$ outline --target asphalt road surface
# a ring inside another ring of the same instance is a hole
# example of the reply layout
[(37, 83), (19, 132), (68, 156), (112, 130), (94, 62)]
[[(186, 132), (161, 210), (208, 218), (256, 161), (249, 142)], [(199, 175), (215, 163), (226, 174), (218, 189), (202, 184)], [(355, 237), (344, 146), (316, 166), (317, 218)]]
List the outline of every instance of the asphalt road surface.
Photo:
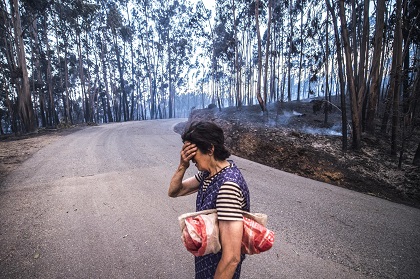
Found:
[[(69, 135), (42, 149), (8, 177), (0, 191), (0, 278), (194, 278), (193, 256), (186, 251), (181, 242), (177, 216), (194, 210), (195, 196), (172, 199), (167, 196), (168, 183), (179, 162), (180, 136), (173, 132), (173, 126), (182, 119), (119, 123), (90, 127)], [(248, 256), (243, 265), (242, 278), (420, 278), (420, 210), (300, 177), (233, 156), (234, 160), (242, 171), (250, 187), (252, 211), (269, 214), (268, 227), (276, 232), (276, 242), (272, 249), (259, 255)], [(195, 174), (194, 166), (190, 166), (189, 174)]]

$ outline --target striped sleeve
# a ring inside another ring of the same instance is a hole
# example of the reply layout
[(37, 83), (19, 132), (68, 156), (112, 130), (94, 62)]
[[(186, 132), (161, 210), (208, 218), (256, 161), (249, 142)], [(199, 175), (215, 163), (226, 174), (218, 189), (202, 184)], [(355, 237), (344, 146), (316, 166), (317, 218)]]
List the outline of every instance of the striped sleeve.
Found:
[(243, 221), (242, 210), (244, 206), (244, 198), (240, 187), (235, 183), (231, 182), (227, 182), (220, 187), (216, 202), (216, 207), (218, 215), (218, 220), (229, 221)]
[(204, 178), (204, 175), (202, 171), (201, 171), (196, 174), (195, 175), (196, 180), (201, 183)]

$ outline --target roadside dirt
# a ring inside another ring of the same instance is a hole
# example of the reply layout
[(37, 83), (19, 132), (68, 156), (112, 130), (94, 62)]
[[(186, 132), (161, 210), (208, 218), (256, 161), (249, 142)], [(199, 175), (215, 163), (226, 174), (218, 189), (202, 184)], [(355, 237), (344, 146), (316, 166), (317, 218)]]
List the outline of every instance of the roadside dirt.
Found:
[(0, 136), (0, 186), (1, 186), (6, 176), (17, 168), (26, 160), (39, 150), (57, 140), (61, 137), (81, 129), (81, 127), (74, 126), (66, 129), (40, 129), (35, 133), (18, 136), (12, 135), (4, 135)]
[[(301, 102), (281, 103), (269, 106), (267, 114), (263, 114), (258, 106), (244, 107), (240, 110), (234, 108), (194, 110), (191, 114), (189, 121), (194, 121), (202, 119), (211, 120), (219, 124), (225, 130), (226, 144), (235, 155), (294, 174), (346, 188), (400, 203), (420, 208), (420, 168), (412, 165), (414, 154), (420, 139), (419, 131), (407, 142), (401, 169), (398, 168), (399, 157), (391, 156), (389, 139), (364, 135), (362, 141), (363, 147), (361, 151), (355, 152), (350, 149), (346, 152), (342, 152), (341, 123), (341, 113), (337, 107), (333, 107), (328, 116), (327, 125), (324, 125), (324, 117), (323, 110), (314, 113), (313, 108), (314, 103), (302, 101)], [(186, 123), (185, 122), (176, 128), (180, 134)], [(351, 142), (349, 137), (349, 147)]]

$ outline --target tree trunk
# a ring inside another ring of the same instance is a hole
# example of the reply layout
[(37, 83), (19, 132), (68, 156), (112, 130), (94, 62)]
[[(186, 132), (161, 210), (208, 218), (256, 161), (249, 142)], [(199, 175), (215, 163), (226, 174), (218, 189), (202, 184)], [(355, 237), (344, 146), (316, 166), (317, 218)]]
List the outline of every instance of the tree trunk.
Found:
[[(12, 73), (17, 73), (17, 66), (15, 61), (15, 57), (13, 53), (13, 41), (14, 43), (13, 36), (10, 34), (14, 31), (10, 30), (6, 33), (7, 35), (3, 37), (3, 43), (5, 47), (5, 51), (7, 63)], [(5, 101), (5, 105), (8, 109), (11, 125), (11, 129), (13, 133), (17, 133), (19, 131), (18, 126), (19, 114), (15, 104), (10, 100), (9, 95), (9, 90), (6, 89), (5, 96), (6, 100)], [(10, 79), (10, 83), (17, 84), (18, 82), (18, 77), (12, 75)], [(3, 81), (2, 79), (3, 84), (7, 84), (6, 77), (7, 76), (3, 76)], [(4, 9), (0, 9), (3, 17), (6, 13)]]
[[(94, 122), (95, 120), (95, 104), (94, 100), (96, 99), (97, 92), (96, 81), (94, 82), (91, 76), (91, 72), (90, 67), (91, 63), (86, 63), (86, 75), (87, 85), (86, 104), (87, 110), (89, 113), (89, 122)], [(89, 41), (88, 32), (89, 31), (85, 30), (85, 39), (84, 44), (85, 42), (84, 48), (86, 57), (89, 57), (90, 49)]]
[[(420, 102), (420, 74), (417, 74), (412, 87), (412, 98), (410, 102), (409, 112), (410, 122), (414, 122), (412, 121), (417, 118), (420, 113), (420, 108), (419, 110)], [(420, 63), (418, 62), (417, 63), (415, 70), (418, 73), (420, 73)], [(417, 53), (417, 57), (420, 58), (420, 51), (418, 49)], [(414, 130), (416, 125), (412, 125), (412, 130)], [(420, 60), (416, 60), (420, 61)]]
[(267, 98), (268, 96), (267, 92), (269, 87), (268, 82), (268, 68), (270, 44), (271, 31), (272, 7), (272, 0), (268, 0), (268, 14), (267, 33), (266, 46), (265, 57), (265, 61), (264, 80), (264, 107), (266, 107)]
[(361, 115), (358, 103), (359, 103), (358, 96), (359, 96), (356, 90), (354, 74), (352, 67), (352, 55), (350, 48), (348, 32), (347, 27), (347, 23), (345, 15), (344, 0), (339, 0), (339, 10), (341, 25), (341, 30), (346, 63), (346, 71), (347, 81), (349, 88), (351, 100), (351, 104), (352, 112), (351, 110), (352, 120), (352, 132), (353, 130), (352, 144), (353, 148), (357, 150), (361, 148)]
[(11, 6), (13, 10), (13, 22), (15, 41), (15, 45), (17, 53), (18, 68), (21, 72), (20, 84), (19, 82), (17, 82), (18, 100), (18, 108), (19, 112), (24, 128), (25, 132), (32, 132), (36, 131), (36, 123), (34, 111), (32, 102), (31, 97), (29, 80), (24, 47), (22, 27), (21, 26), (21, 20), (19, 10), (19, 5), (18, 0), (11, 0)]
[[(64, 90), (65, 94), (65, 97), (63, 93), (63, 104), (65, 108), (64, 113), (64, 120), (66, 124), (73, 124), (73, 120), (71, 114), (70, 96), (69, 85), (69, 80), (68, 59), (67, 61), (68, 53), (68, 48), (69, 44), (67, 34), (63, 32), (61, 35), (62, 43), (63, 41), (64, 55), (64, 76), (62, 74), (60, 77), (60, 84), (64, 78), (64, 85), (61, 84)], [(61, 8), (59, 8), (58, 15), (58, 19), (55, 26), (55, 31), (57, 43), (57, 56), (60, 56), (60, 52), (59, 37), (59, 22), (63, 22), (63, 13)], [(60, 57), (59, 60), (60, 62)]]
[[(304, 48), (303, 39), (303, 17), (304, 15), (303, 8), (301, 9), (300, 28), (300, 52), (299, 61), (298, 78), (297, 97), (297, 101), (300, 101), (301, 81), (302, 70), (303, 52), (303, 46)], [(328, 39), (328, 32), (327, 34), (326, 33)], [(327, 45), (328, 47), (328, 44)]]
[[(33, 90), (34, 92), (38, 92), (39, 102), (39, 112), (41, 120), (41, 127), (46, 127), (47, 123), (45, 115), (45, 106), (44, 93), (42, 88), (44, 84), (41, 75), (41, 65), (40, 60), (41, 56), (40, 51), (41, 47), (38, 38), (38, 31), (37, 20), (32, 20), (32, 38), (34, 42), (32, 47), (33, 51), (33, 55), (35, 62), (35, 67), (33, 67), (33, 74), (32, 72), (33, 80), (33, 85), (34, 83)], [(36, 107), (35, 112), (36, 114)]]
[(121, 63), (121, 56), (117, 41), (116, 34), (114, 34), (114, 47), (116, 55), (117, 61), (117, 66), (119, 75), (120, 91), (120, 95), (123, 95), (120, 99), (120, 108), (122, 108), (123, 119), (124, 121), (128, 121), (126, 107), (126, 101), (127, 96), (126, 95), (124, 78), (123, 73), (123, 67)]
[(78, 61), (79, 69), (79, 76), (81, 83), (82, 103), (84, 120), (85, 122), (89, 122), (89, 114), (88, 107), (86, 107), (86, 95), (85, 80), (83, 67), (82, 52), (82, 47), (81, 43), (80, 32), (78, 32), (76, 36), (77, 40)]
[[(127, 93), (127, 89), (126, 86), (123, 92), (123, 101), (125, 116), (125, 121), (129, 121), (130, 117), (129, 116), (129, 97)], [(125, 41), (123, 44), (124, 50), (122, 58), (123, 65), (122, 66), (123, 73), (125, 72), (126, 66), (125, 68), (126, 50), (125, 52), (126, 46)], [(123, 77), (123, 81), (125, 85), (125, 81)]]
[(235, 61), (234, 65), (235, 79), (235, 87), (236, 107), (241, 109), (242, 105), (242, 100), (240, 92), (240, 76), (238, 50), (238, 49), (237, 28), (235, 10), (235, 0), (232, 0), (233, 23), (234, 29), (234, 43)]
[(340, 86), (341, 102), (342, 124), (342, 150), (345, 151), (347, 150), (347, 123), (346, 104), (345, 83), (344, 79), (343, 66), (343, 60), (341, 51), (342, 49), (341, 43), (341, 39), (339, 35), (338, 22), (334, 9), (331, 5), (329, 0), (326, 0), (326, 4), (329, 11), (332, 17), (333, 24), (334, 28), (335, 41), (337, 50), (338, 70), (339, 82)]
[[(352, 8), (351, 12), (351, 19), (352, 37), (351, 36), (353, 45), (351, 45), (353, 49), (352, 53), (354, 54), (353, 61), (353, 70), (355, 75), (358, 71), (357, 72), (358, 51), (357, 47), (358, 45), (357, 38), (358, 40), (357, 32), (358, 28), (357, 27), (358, 20), (357, 19), (358, 16), (357, 3), (358, 0), (350, 0)], [(358, 80), (356, 79), (354, 80), (356, 89), (358, 86), (357, 84)], [(349, 40), (350, 42), (350, 37), (349, 36)], [(349, 42), (349, 45), (350, 47), (350, 43)]]
[(46, 55), (45, 57), (47, 65), (46, 72), (46, 82), (47, 86), (49, 103), (48, 110), (49, 120), (48, 118), (48, 123), (50, 127), (56, 127), (57, 124), (56, 119), (55, 105), (54, 101), (53, 90), (52, 76), (51, 69), (51, 63), (50, 50), (48, 34), (47, 16), (47, 12), (45, 11), (44, 10), (43, 23), (44, 39), (44, 43), (46, 47)]
[(402, 52), (402, 20), (401, 16), (402, 4), (402, 0), (396, 0), (396, 23), (394, 35), (393, 65), (391, 73), (394, 77), (393, 100), (392, 128), (391, 141), (391, 154), (396, 156), (397, 152), (397, 140), (399, 117), (399, 101), (401, 81)]
[(105, 86), (106, 102), (106, 110), (103, 112), (107, 114), (107, 122), (114, 122), (112, 111), (111, 107), (110, 102), (112, 99), (109, 87), (108, 79), (107, 62), (106, 64), (105, 58), (107, 54), (107, 46), (105, 42), (104, 43), (105, 35), (105, 31), (103, 34), (103, 38), (101, 38), (101, 54), (100, 56), (102, 67), (103, 78)]
[[(379, 73), (379, 80), (382, 83), (378, 83), (377, 96), (378, 94), (378, 103), (379, 105), (379, 101), (384, 99), (385, 89), (384, 91), (385, 86), (387, 83), (383, 81), (383, 77), (386, 75), (383, 73), (386, 73), (388, 68), (388, 60), (390, 59), (385, 59), (386, 54), (389, 53), (389, 45), (387, 42), (390, 40), (389, 35), (387, 38), (387, 32), (385, 32), (385, 25), (384, 23), (383, 38), (382, 46), (383, 48), (381, 58), (381, 63)], [(385, 17), (384, 22), (388, 22), (389, 18), (389, 13), (387, 8), (385, 6)]]
[(288, 102), (292, 101), (291, 100), (291, 59), (293, 47), (293, 26), (292, 17), (293, 19), (292, 13), (292, 9), (293, 1), (290, 1), (289, 4), (289, 25), (290, 31), (288, 39), (289, 46), (288, 57), (287, 70), (288, 68), (288, 82), (287, 80), (288, 86), (287, 93)]
[(369, 92), (366, 81), (367, 75), (367, 65), (369, 50), (368, 46), (369, 40), (369, 0), (364, 0), (363, 13), (363, 21), (358, 20), (361, 24), (363, 22), (362, 29), (361, 27), (362, 32), (360, 46), (360, 57), (358, 70), (356, 78), (356, 86), (358, 102), (358, 106), (360, 111), (361, 117), (361, 127), (362, 131), (365, 126), (366, 114), (365, 114), (368, 97), (367, 95)]
[(388, 122), (392, 107), (393, 91), (393, 77), (391, 74), (389, 85), (390, 83), (390, 88), (388, 88), (385, 99), (385, 106), (384, 113), (382, 118), (381, 127), (381, 132), (382, 134), (386, 134), (387, 132)]
[(64, 43), (64, 61), (65, 73), (64, 72), (65, 79), (65, 86), (64, 84), (66, 95), (66, 120), (65, 120), (67, 125), (69, 123), (73, 124), (72, 115), (71, 117), (70, 110), (70, 100), (69, 93), (70, 95), (69, 86), (69, 80), (68, 61), (67, 59), (68, 55), (68, 50), (67, 52), (68, 44), (66, 40)]
[(262, 64), (262, 53), (261, 38), (259, 22), (259, 7), (260, 1), (256, 0), (255, 9), (255, 14), (256, 26), (258, 45), (258, 76), (256, 94), (261, 110), (264, 111), (266, 110), (265, 106), (265, 102), (262, 97), (261, 94), (261, 84)]
[(379, 96), (379, 90), (381, 83), (380, 73), (381, 57), (383, 42), (384, 19), (385, 9), (385, 0), (378, 0), (377, 7), (374, 45), (374, 47), (372, 58), (371, 79), (370, 94), (369, 94), (367, 114), (366, 125), (366, 131), (371, 134), (374, 134), (375, 130), (374, 120), (376, 115), (377, 107)]
[[(280, 102), (284, 102), (285, 86), (285, 78), (286, 72), (283, 66), (281, 69), (281, 76), (279, 88), (280, 94)], [(282, 43), (284, 38), (284, 34), (283, 27), (281, 31), (280, 42), (280, 47), (281, 61), (278, 62), (282, 65), (284, 64), (284, 59), (285, 59), (283, 54), (284, 50), (284, 44)], [(280, 77), (280, 72), (279, 75)]]
[(169, 98), (168, 103), (169, 101), (169, 118), (171, 118), (175, 117), (174, 112), (174, 99), (172, 87), (172, 67), (171, 63), (172, 61), (172, 57), (171, 53), (169, 35), (169, 31), (168, 31), (167, 50), (168, 62), (167, 66), (168, 70), (168, 82)]
[[(149, 42), (149, 38), (147, 34), (146, 38), (142, 37), (141, 41), (143, 46), (143, 48), (145, 48), (146, 59), (145, 60), (146, 64), (145, 66), (149, 83), (150, 105), (150, 113), (151, 119), (154, 119), (156, 110), (155, 103), (155, 90), (154, 92), (155, 85), (155, 81), (153, 78), (153, 73), (151, 64), (150, 60), (151, 56)], [(148, 18), (148, 12), (147, 8), (148, 8), (147, 4), (144, 4), (144, 15), (146, 19), (145, 22), (145, 27), (147, 31), (149, 29)]]
[(324, 125), (327, 125), (328, 121), (328, 116), (330, 104), (329, 101), (329, 93), (330, 95), (329, 88), (329, 62), (328, 64), (329, 58), (329, 29), (328, 31), (329, 23), (329, 17), (327, 12), (327, 14), (325, 32), (326, 37), (325, 35), (326, 40), (325, 45), (326, 43), (325, 58), (325, 93), (324, 114)]
[(363, 25), (360, 48), (360, 57), (357, 78), (358, 79), (356, 89), (357, 87), (358, 107), (361, 108), (364, 99), (366, 88), (366, 69), (365, 65), (368, 58), (368, 54), (369, 32), (369, 0), (364, 0), (363, 19)]
[(274, 25), (273, 32), (273, 37), (271, 47), (271, 53), (275, 54), (273, 55), (271, 55), (271, 60), (270, 58), (271, 63), (271, 67), (272, 71), (271, 70), (270, 85), (270, 100), (271, 102), (275, 102), (277, 101), (277, 97), (275, 89), (275, 84), (277, 76), (276, 65), (277, 60), (276, 50), (277, 49), (276, 44), (276, 39), (275, 41), (276, 33), (276, 29)]

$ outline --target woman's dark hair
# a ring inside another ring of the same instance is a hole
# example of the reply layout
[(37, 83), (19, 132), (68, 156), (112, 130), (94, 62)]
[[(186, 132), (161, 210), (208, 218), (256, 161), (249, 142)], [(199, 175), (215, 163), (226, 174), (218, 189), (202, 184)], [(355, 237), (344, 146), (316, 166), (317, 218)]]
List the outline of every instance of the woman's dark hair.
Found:
[(204, 121), (200, 121), (191, 123), (186, 129), (182, 135), (182, 142), (188, 141), (195, 144), (202, 153), (207, 154), (211, 149), (214, 145), (214, 156), (216, 160), (221, 161), (226, 159), (230, 156), (230, 152), (226, 148), (224, 145), (224, 134), (222, 129), (218, 126), (212, 122)]

